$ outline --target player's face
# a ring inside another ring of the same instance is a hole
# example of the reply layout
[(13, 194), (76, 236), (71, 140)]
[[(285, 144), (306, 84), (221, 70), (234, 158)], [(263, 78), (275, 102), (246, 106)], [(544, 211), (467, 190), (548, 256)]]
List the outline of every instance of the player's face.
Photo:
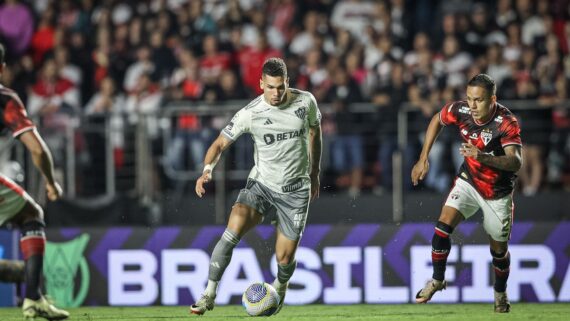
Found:
[(260, 81), (260, 87), (263, 91), (264, 98), (270, 105), (276, 106), (282, 103), (285, 99), (286, 92), (288, 87), (288, 83), (289, 79), (281, 76), (275, 77), (267, 75), (263, 75)]
[(473, 119), (479, 122), (483, 122), (487, 121), (490, 116), (491, 111), (496, 101), (496, 96), (489, 93), (483, 87), (475, 86), (467, 86), (467, 102), (469, 106)]

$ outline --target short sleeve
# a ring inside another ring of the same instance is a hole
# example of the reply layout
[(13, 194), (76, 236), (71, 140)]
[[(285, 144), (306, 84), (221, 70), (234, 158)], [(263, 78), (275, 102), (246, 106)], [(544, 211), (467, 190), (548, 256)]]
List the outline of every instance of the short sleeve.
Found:
[(310, 93), (309, 106), (309, 112), (308, 116), (309, 126), (312, 127), (316, 127), (320, 125), (321, 120), (322, 116), (318, 107), (315, 97), (311, 94)]
[(250, 112), (244, 109), (242, 109), (236, 113), (230, 121), (222, 131), (223, 134), (228, 138), (232, 140), (236, 140), (240, 136), (245, 133), (250, 132)]
[(457, 112), (454, 108), (455, 103), (447, 103), (441, 110), (439, 114), (439, 118), (441, 123), (445, 126), (456, 124), (458, 119), (457, 114)]
[(501, 145), (503, 148), (509, 145), (522, 145), (522, 142), (520, 134), (520, 127), (517, 120), (511, 120), (511, 121), (503, 123), (501, 127), (500, 127), (502, 134), (500, 139)]
[(3, 113), (3, 120), (4, 124), (12, 133), (12, 137), (17, 137), (28, 130), (32, 130), (35, 126), (32, 121), (28, 118), (27, 113), (22, 103), (17, 96), (9, 99), (6, 103)]

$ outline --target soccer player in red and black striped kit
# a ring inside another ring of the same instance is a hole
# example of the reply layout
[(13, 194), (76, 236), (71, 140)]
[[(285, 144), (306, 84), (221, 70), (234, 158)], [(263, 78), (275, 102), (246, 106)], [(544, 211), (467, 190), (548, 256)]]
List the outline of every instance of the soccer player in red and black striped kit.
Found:
[(464, 161), (458, 173), (436, 225), (432, 243), (433, 277), (416, 296), (416, 303), (427, 303), (436, 292), (445, 289), (447, 284), (444, 277), (447, 259), (451, 247), (450, 236), (459, 223), (481, 209), (484, 217), (483, 224), (489, 238), (493, 265), (495, 273), (494, 291), (495, 295), (495, 312), (505, 313), (510, 311), (510, 303), (507, 296), (506, 287), (510, 265), (510, 255), (508, 251), (508, 243), (513, 222), (513, 200), (512, 195), (517, 172), (522, 165), (520, 129), (517, 119), (508, 109), (497, 102), (495, 81), (486, 74), (480, 74), (473, 77), (468, 83), (466, 92), (467, 100), (448, 103), (432, 119), (428, 127), (424, 144), (418, 161), (412, 169), (411, 178), (414, 186), (425, 177), (429, 169), (428, 156), (432, 146), (441, 130), (446, 126), (453, 125), (458, 127), (463, 142), (459, 151), (464, 157)]
[[(31, 198), (27, 192), (13, 181), (0, 173), (0, 225), (10, 222), (20, 227), (21, 233), (20, 245), (25, 262), (25, 273), (26, 293), (23, 305), (23, 313), (25, 320), (40, 317), (50, 320), (61, 320), (68, 317), (70, 313), (57, 308), (42, 295), (40, 288), (40, 277), (42, 273), (44, 252), (46, 240), (44, 230), (45, 224), (41, 207)], [(51, 154), (32, 121), (27, 116), (26, 110), (17, 94), (12, 90), (0, 84), (0, 135), (10, 131), (13, 137), (20, 140), (31, 154), (34, 164), (41, 172), (46, 182), (46, 188), (48, 200), (55, 201), (62, 195), (62, 189), (54, 178), (53, 164)], [(0, 77), (6, 66), (5, 62), (6, 50), (0, 43)]]

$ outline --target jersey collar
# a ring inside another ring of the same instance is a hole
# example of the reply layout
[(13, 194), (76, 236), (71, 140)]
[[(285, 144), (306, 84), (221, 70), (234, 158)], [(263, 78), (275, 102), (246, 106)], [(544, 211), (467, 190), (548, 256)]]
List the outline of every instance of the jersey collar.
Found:
[(486, 122), (482, 122), (482, 123), (478, 121), (472, 117), (473, 120), (476, 125), (481, 126), (485, 125), (492, 121), (495, 117), (495, 115), (497, 111), (497, 104), (496, 101), (493, 105), (492, 110), (490, 114), (491, 116)]
[(270, 106), (270, 107), (274, 107), (279, 109), (283, 109), (289, 106), (292, 96), (292, 94), (288, 87), (286, 94), (286, 98), (282, 104), (276, 105), (275, 106), (266, 101), (265, 97), (262, 93), (262, 98), (263, 102)]

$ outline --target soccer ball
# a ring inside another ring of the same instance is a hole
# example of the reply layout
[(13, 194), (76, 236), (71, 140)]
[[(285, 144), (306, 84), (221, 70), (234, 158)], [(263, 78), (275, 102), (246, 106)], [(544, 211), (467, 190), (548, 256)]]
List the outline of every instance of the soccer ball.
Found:
[(279, 302), (279, 296), (273, 286), (264, 282), (257, 282), (250, 285), (243, 294), (242, 299), (242, 304), (246, 312), (251, 316), (270, 316), (277, 310)]

